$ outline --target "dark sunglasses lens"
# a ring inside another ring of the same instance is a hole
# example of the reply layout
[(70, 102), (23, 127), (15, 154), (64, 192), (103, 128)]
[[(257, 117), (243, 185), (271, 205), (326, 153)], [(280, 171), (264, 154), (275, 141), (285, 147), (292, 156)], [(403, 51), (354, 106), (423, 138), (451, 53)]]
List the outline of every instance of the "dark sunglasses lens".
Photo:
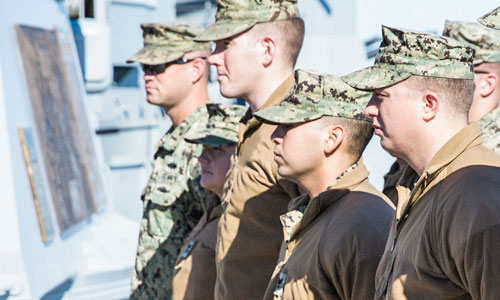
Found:
[(152, 74), (158, 74), (163, 73), (166, 67), (166, 64), (152, 65), (143, 64), (142, 67), (142, 68), (145, 73)]

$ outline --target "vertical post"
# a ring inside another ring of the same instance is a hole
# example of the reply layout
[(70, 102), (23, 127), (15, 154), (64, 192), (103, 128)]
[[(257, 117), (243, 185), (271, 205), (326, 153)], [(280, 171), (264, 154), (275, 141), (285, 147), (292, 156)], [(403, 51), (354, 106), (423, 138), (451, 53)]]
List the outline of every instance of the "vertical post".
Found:
[(35, 183), (33, 169), (31, 165), (31, 161), (30, 160), (25, 137), (24, 132), (22, 127), (18, 127), (18, 134), (20, 139), (22, 151), (26, 166), (32, 192), (36, 211), (38, 221), (42, 237), (43, 244), (48, 242), (45, 230), (41, 211), (37, 193)]

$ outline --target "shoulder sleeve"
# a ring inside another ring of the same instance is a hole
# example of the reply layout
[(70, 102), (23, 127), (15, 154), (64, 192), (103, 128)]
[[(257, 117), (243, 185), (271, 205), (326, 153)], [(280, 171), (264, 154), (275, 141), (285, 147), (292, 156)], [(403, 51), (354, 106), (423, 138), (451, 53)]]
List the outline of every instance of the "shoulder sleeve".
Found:
[(497, 299), (500, 294), (500, 286), (498, 282), (500, 275), (500, 268), (498, 264), (500, 260), (500, 169), (496, 167), (482, 166), (470, 166), (457, 171), (447, 177), (438, 194), (434, 219), (434, 247), (433, 251), (437, 253), (440, 266), (451, 281), (464, 289), (475, 299)]

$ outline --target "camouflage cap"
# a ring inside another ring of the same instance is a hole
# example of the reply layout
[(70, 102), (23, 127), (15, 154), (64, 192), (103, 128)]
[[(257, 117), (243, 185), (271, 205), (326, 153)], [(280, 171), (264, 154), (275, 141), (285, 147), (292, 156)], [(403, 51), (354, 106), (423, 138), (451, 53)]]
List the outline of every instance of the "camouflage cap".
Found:
[(500, 31), (488, 28), (476, 23), (460, 22), (454, 22), (446, 21), (443, 35), (450, 37), (463, 43), (475, 49), (474, 62), (475, 65), (487, 62), (500, 62)]
[(266, 123), (276, 124), (285, 123), (300, 123), (318, 119), (324, 116), (331, 116), (344, 118), (361, 120), (371, 122), (371, 118), (367, 117), (364, 112), (366, 106), (371, 97), (371, 93), (360, 91), (352, 88), (346, 84), (339, 78), (333, 75), (320, 73), (316, 71), (311, 71), (297, 70), (295, 73), (295, 84), (288, 96), (280, 103), (255, 113), (256, 117)]
[(346, 83), (355, 88), (363, 90), (371, 90), (386, 87), (402, 81), (413, 75), (421, 76), (462, 79), (473, 79), (473, 49), (455, 40), (436, 35), (398, 29), (382, 26), (382, 34), (383, 38), (375, 62), (374, 66), (357, 71), (341, 78)]
[(204, 30), (202, 27), (186, 24), (173, 23), (171, 24), (140, 24), (143, 31), (144, 45), (142, 49), (127, 60), (127, 64), (135, 61), (144, 64), (156, 65), (170, 62), (183, 57), (185, 54), (193, 51), (206, 50), (210, 51), (211, 47), (210, 43), (204, 43), (196, 42), (192, 39)]
[(300, 16), (297, 4), (297, 0), (217, 0), (217, 10), (215, 23), (210, 26), (202, 33), (194, 39), (198, 41), (215, 41), (225, 39), (248, 30), (258, 23), (268, 22), (288, 19)]
[(500, 7), (497, 7), (497, 8), (478, 19), (479, 22), (484, 25), (491, 28), (500, 29)]
[(188, 131), (184, 137), (185, 140), (191, 143), (196, 143), (216, 147), (233, 145), (238, 142), (239, 121), (249, 108), (241, 105), (233, 105), (215, 104), (211, 103), (206, 105), (209, 116), (207, 121), (203, 124), (199, 124)]

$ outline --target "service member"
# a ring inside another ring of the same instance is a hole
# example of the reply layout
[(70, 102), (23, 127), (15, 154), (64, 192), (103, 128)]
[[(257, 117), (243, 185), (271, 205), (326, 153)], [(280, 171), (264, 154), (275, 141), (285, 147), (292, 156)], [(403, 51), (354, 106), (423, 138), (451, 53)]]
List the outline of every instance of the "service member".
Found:
[(478, 19), (479, 22), (484, 25), (491, 28), (500, 29), (500, 7), (499, 7), (488, 13), (482, 17)]
[(273, 146), (269, 137), (276, 126), (263, 124), (252, 116), (254, 112), (282, 101), (294, 84), (293, 76), (294, 66), (302, 45), (304, 33), (304, 23), (299, 14), (296, 0), (218, 0), (218, 10), (216, 14), (216, 22), (195, 39), (205, 41), (216, 41), (216, 48), (207, 61), (217, 68), (221, 94), (230, 98), (243, 98), (250, 106), (248, 112), (241, 120), (237, 149), (227, 176), (222, 199), (224, 211), (219, 222), (216, 263), (217, 269), (217, 279), (215, 291), (215, 299), (233, 300), (246, 299), (262, 299), (268, 282), (278, 258), (282, 237), (282, 231), (279, 216), (286, 212), (288, 202), (299, 193), (296, 185), (279, 177), (273, 159)]
[[(398, 186), (399, 200), (395, 218), (392, 223), (389, 238), (376, 275), (376, 299), (498, 299), (500, 287), (497, 283), (500, 273), (498, 263), (500, 253), (500, 156), (483, 146), (479, 125), (474, 122), (468, 125), (468, 113), (474, 94), (473, 49), (455, 40), (435, 35), (383, 27), (383, 39), (374, 66), (359, 71), (342, 78), (350, 85), (359, 89), (373, 91), (374, 95), (366, 107), (366, 113), (373, 118), (374, 133), (380, 136), (382, 147), (394, 156), (404, 159), (411, 168), (407, 168)], [(418, 181), (412, 180), (416, 174)]]
[(446, 22), (443, 35), (450, 37), (463, 43), (475, 49), (474, 60), (474, 75), (475, 89), (474, 98), (469, 113), (469, 122), (478, 121), (481, 128), (484, 146), (500, 154), (500, 110), (499, 106), (500, 96), (500, 31), (488, 28), (479, 24), (463, 22)]
[(208, 194), (200, 185), (200, 166), (196, 158), (202, 151), (201, 145), (187, 143), (183, 138), (187, 131), (198, 121), (208, 117), (205, 105), (208, 101), (207, 86), (209, 68), (205, 58), (210, 54), (210, 43), (197, 43), (192, 40), (202, 29), (194, 26), (178, 24), (142, 24), (144, 47), (126, 62), (140, 62), (144, 73), (144, 78), (148, 102), (163, 108), (172, 121), (172, 126), (158, 143), (154, 157), (153, 171), (141, 197), (144, 209), (140, 230), (135, 269), (133, 273), (131, 299), (170, 299), (171, 295), (173, 271), (176, 259), (186, 237), (198, 222), (203, 214), (204, 202)]
[[(475, 89), (474, 98), (469, 113), (469, 122), (478, 121), (481, 128), (483, 141), (484, 145), (500, 154), (500, 109), (498, 105), (500, 98), (500, 31), (487, 28), (478, 24), (463, 22), (452, 22), (446, 21), (443, 35), (457, 40), (475, 49), (474, 62), (474, 73)], [(384, 188), (383, 193), (387, 195), (396, 205), (397, 203), (397, 193), (396, 186), (398, 181), (407, 165), (402, 159), (397, 159), (384, 179)]]
[(239, 121), (246, 111), (246, 107), (239, 105), (207, 104), (207, 109), (209, 116), (208, 122), (203, 126), (198, 126), (189, 131), (184, 137), (187, 142), (203, 145), (203, 151), (199, 159), (201, 166), (201, 186), (215, 193), (219, 197), (214, 197), (207, 205), (207, 210), (199, 222), (185, 241), (185, 245), (178, 256), (173, 277), (173, 300), (207, 300), (214, 299), (214, 289), (216, 276), (215, 259), (215, 248), (217, 236), (217, 224), (222, 212), (221, 199), (225, 177), (230, 165), (230, 157), (234, 152), (238, 138), (238, 125)]
[(306, 193), (290, 201), (288, 212), (281, 216), (285, 238), (277, 265), (266, 292), (264, 299), (373, 299), (375, 292), (374, 276), (387, 240), (389, 227), (394, 211), (392, 203), (368, 181), (368, 171), (362, 161), (361, 155), (373, 134), (371, 119), (364, 114), (364, 107), (372, 94), (355, 90), (334, 76), (311, 71), (297, 70), (296, 75), (296, 84), (293, 90), (282, 103), (257, 112), (256, 117), (264, 122), (278, 125), (271, 137), (275, 145), (274, 158), (281, 176), (297, 183)]

